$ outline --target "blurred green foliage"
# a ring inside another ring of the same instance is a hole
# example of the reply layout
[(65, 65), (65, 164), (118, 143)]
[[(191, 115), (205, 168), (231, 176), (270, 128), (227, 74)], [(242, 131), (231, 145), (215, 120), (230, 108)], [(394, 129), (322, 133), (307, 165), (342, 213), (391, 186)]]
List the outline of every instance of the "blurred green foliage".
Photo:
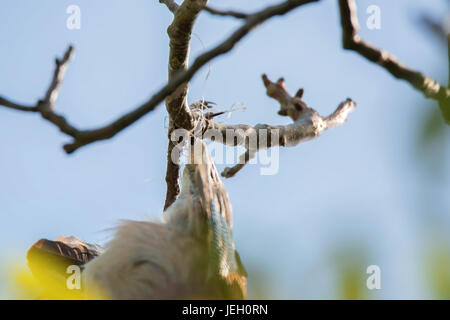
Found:
[(417, 158), (424, 169), (434, 176), (435, 178), (441, 176), (445, 169), (447, 164), (446, 157), (447, 150), (450, 145), (448, 142), (450, 128), (444, 121), (436, 103), (432, 102), (429, 106), (424, 106), (425, 114), (422, 121), (418, 126), (418, 134), (416, 146)]
[(440, 299), (450, 299), (450, 244), (444, 241), (440, 241), (428, 247), (428, 252), (425, 260), (427, 267), (427, 278), (428, 282), (433, 298)]

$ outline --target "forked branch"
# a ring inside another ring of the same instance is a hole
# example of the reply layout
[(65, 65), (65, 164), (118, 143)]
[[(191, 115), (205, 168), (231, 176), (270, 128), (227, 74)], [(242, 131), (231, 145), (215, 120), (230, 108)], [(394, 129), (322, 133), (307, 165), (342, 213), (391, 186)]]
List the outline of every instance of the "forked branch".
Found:
[(23, 111), (38, 112), (40, 113), (42, 117), (52, 123), (59, 128), (60, 131), (76, 139), (77, 139), (81, 132), (69, 123), (65, 118), (54, 111), (54, 104), (57, 98), (62, 84), (63, 78), (69, 62), (73, 56), (74, 50), (73, 46), (69, 46), (61, 60), (56, 58), (55, 63), (55, 70), (49, 87), (45, 94), (44, 98), (36, 102), (35, 106), (29, 106), (21, 105), (0, 97), (0, 105), (2, 105), (14, 109)]
[[(174, 14), (173, 20), (167, 31), (170, 39), (169, 48), (170, 46), (168, 69), (169, 82), (180, 72), (187, 71), (189, 61), (190, 41), (195, 21), (202, 10), (206, 6), (207, 0), (185, 0), (179, 7), (174, 1), (168, 0), (162, 0)], [(190, 131), (193, 127), (193, 122), (187, 99), (189, 87), (189, 82), (184, 82), (178, 88), (165, 99), (167, 109), (169, 116), (169, 124), (168, 135), (170, 136), (174, 129), (183, 128)], [(175, 200), (180, 190), (178, 183), (180, 165), (172, 161), (172, 152), (176, 146), (169, 139), (166, 178), (167, 189), (164, 210), (168, 208)]]
[[(216, 46), (197, 57), (192, 65), (185, 70), (181, 70), (175, 74), (173, 78), (147, 101), (140, 106), (129, 112), (107, 125), (96, 129), (86, 130), (77, 130), (72, 126), (62, 117), (55, 114), (55, 117), (50, 117), (53, 121), (61, 130), (74, 138), (73, 142), (69, 143), (64, 146), (64, 150), (68, 153), (72, 153), (81, 147), (94, 142), (111, 138), (131, 125), (153, 110), (167, 97), (183, 84), (191, 80), (194, 75), (206, 64), (215, 58), (232, 50), (237, 43), (241, 40), (256, 27), (272, 17), (285, 14), (301, 6), (319, 0), (287, 0), (279, 4), (270, 6), (255, 13), (250, 15), (240, 27), (222, 42)], [(30, 108), (10, 101), (5, 98), (1, 98), (0, 104), (17, 110), (34, 111), (34, 107)]]
[(318, 112), (312, 108), (308, 107), (302, 99), (303, 89), (299, 89), (295, 96), (290, 95), (286, 88), (284, 79), (280, 78), (277, 82), (272, 82), (265, 74), (262, 77), (268, 96), (278, 101), (280, 109), (277, 113), (283, 116), (288, 116), (294, 121), (291, 124), (274, 126), (266, 124), (258, 124), (254, 127), (249, 125), (242, 124), (236, 125), (228, 125), (207, 121), (204, 138), (223, 143), (230, 146), (245, 146), (246, 152), (241, 155), (239, 163), (233, 167), (227, 168), (222, 172), (222, 176), (229, 178), (233, 176), (240, 170), (254, 157), (258, 150), (265, 149), (278, 146), (287, 147), (295, 146), (304, 141), (310, 140), (319, 136), (326, 130), (342, 124), (347, 120), (348, 116), (356, 107), (356, 103), (349, 98), (340, 104), (336, 110), (330, 115), (326, 117), (320, 116)]

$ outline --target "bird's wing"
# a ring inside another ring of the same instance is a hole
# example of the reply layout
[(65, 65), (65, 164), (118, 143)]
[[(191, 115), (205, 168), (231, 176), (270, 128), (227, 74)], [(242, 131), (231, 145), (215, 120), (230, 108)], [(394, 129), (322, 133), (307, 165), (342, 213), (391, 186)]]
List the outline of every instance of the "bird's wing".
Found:
[(27, 252), (27, 260), (29, 268), (35, 277), (42, 279), (47, 279), (51, 278), (56, 279), (65, 279), (67, 276), (66, 269), (71, 265), (75, 265), (82, 266), (100, 254), (103, 249), (99, 246), (87, 243), (75, 237), (60, 236), (54, 241), (46, 239), (41, 239), (32, 245)]

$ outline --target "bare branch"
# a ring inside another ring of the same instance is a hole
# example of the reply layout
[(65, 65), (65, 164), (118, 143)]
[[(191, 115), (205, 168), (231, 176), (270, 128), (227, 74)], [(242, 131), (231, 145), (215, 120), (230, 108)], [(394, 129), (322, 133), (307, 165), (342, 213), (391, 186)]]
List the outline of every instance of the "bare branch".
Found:
[(235, 165), (232, 167), (226, 167), (220, 175), (226, 178), (230, 178), (232, 177), (240, 171), (250, 160), (254, 158), (256, 151), (247, 149), (245, 153), (244, 153), (240, 156), (239, 163)]
[(370, 61), (376, 63), (391, 73), (395, 77), (407, 81), (415, 88), (423, 93), (426, 97), (434, 99), (444, 106), (443, 114), (446, 121), (450, 124), (450, 111), (446, 110), (450, 108), (450, 90), (445, 86), (439, 84), (435, 79), (426, 76), (422, 73), (409, 68), (398, 61), (394, 56), (387, 52), (374, 47), (360, 38), (358, 34), (358, 23), (356, 11), (356, 5), (354, 0), (339, 0), (341, 21), (343, 32), (343, 48), (355, 51)]
[(56, 66), (54, 72), (54, 74), (48, 89), (43, 99), (36, 104), (36, 106), (26, 106), (14, 103), (4, 98), (0, 97), (0, 105), (14, 109), (22, 111), (38, 112), (45, 105), (51, 109), (58, 96), (66, 68), (71, 59), (73, 55), (74, 49), (72, 46), (69, 46), (61, 60), (55, 59)]
[[(194, 25), (197, 18), (202, 9), (206, 6), (207, 0), (185, 0), (182, 4), (174, 10), (174, 18), (172, 23), (167, 30), (170, 40), (169, 65), (169, 82), (173, 79), (178, 72), (187, 70), (189, 61), (190, 41)], [(166, 108), (169, 114), (170, 121), (169, 130), (169, 136), (173, 129), (182, 128), (189, 130), (193, 129), (193, 122), (187, 99), (189, 87), (189, 83), (185, 82), (178, 87), (170, 96), (166, 97)], [(168, 152), (166, 178), (167, 189), (166, 198), (164, 209), (168, 207), (175, 201), (180, 189), (178, 183), (179, 172), (180, 166), (172, 162), (171, 154), (174, 147), (173, 143), (169, 141)], [(165, 4), (173, 6), (170, 1), (166, 1)]]
[(213, 15), (223, 16), (227, 16), (236, 18), (241, 19), (247, 19), (249, 15), (249, 14), (244, 13), (230, 10), (226, 10), (224, 11), (212, 8), (208, 6), (204, 8), (204, 10)]
[[(177, 146), (173, 142), (169, 140), (167, 158), (166, 178), (165, 177), (167, 188), (166, 197), (164, 207), (164, 211), (175, 201), (180, 191), (179, 183), (178, 182), (180, 174), (180, 165), (172, 161), (172, 157), (174, 150)], [(169, 134), (171, 133), (169, 130)], [(178, 157), (179, 159), (179, 154)]]
[(327, 117), (326, 116), (323, 120), (325, 121), (326, 125), (326, 129), (328, 129), (333, 128), (342, 124), (347, 120), (348, 116), (354, 109), (356, 105), (355, 104), (350, 98), (347, 98), (347, 100), (341, 103), (338, 107), (332, 114)]
[(57, 98), (61, 87), (63, 78), (68, 64), (73, 56), (74, 49), (73, 46), (69, 46), (62, 59), (61, 60), (57, 59), (55, 61), (56, 67), (54, 73), (53, 78), (49, 87), (47, 91), (43, 101), (52, 107)]
[(233, 176), (247, 164), (250, 159), (252, 159), (258, 150), (279, 146), (288, 147), (295, 146), (302, 142), (313, 139), (319, 136), (326, 130), (342, 124), (346, 121), (348, 116), (355, 109), (356, 105), (350, 98), (340, 104), (336, 110), (329, 117), (322, 117), (312, 108), (308, 107), (301, 98), (303, 90), (299, 90), (295, 96), (291, 96), (286, 89), (283, 77), (276, 82), (271, 82), (265, 74), (262, 78), (267, 91), (267, 95), (278, 101), (280, 105), (279, 115), (289, 116), (293, 120), (293, 124), (275, 126), (264, 124), (258, 124), (254, 127), (245, 124), (231, 125), (216, 123), (209, 121), (207, 125), (205, 138), (218, 141), (210, 138), (223, 137), (220, 142), (232, 146), (244, 146), (247, 150), (240, 158), (239, 164), (231, 168), (226, 168), (221, 175), (228, 178)]
[(179, 7), (179, 5), (173, 0), (159, 0), (159, 2), (165, 4), (171, 12), (175, 14), (175, 13)]
[(57, 98), (62, 82), (65, 71), (70, 60), (73, 55), (74, 50), (73, 46), (69, 46), (61, 60), (57, 59), (55, 61), (55, 69), (53, 77), (44, 98), (38, 101), (35, 106), (25, 106), (16, 104), (0, 97), (0, 105), (1, 105), (18, 110), (24, 111), (39, 112), (42, 116), (45, 119), (52, 123), (60, 129), (60, 131), (77, 139), (81, 132), (67, 122), (67, 121), (63, 116), (56, 114), (53, 110), (53, 105)]
[(13, 109), (22, 111), (37, 112), (38, 112), (38, 108), (35, 106), (27, 106), (18, 104), (11, 101), (7, 99), (0, 96), (0, 105)]
[[(190, 40), (195, 21), (199, 14), (206, 4), (208, 0), (185, 0), (175, 13), (174, 19), (167, 31), (170, 39), (169, 68), (169, 81), (173, 79), (180, 71), (186, 71), (188, 67)], [(187, 101), (188, 85), (187, 81), (181, 84), (171, 95), (166, 98), (166, 106), (167, 110), (175, 128), (183, 128), (189, 130), (193, 128), (192, 119)]]
[[(286, 0), (280, 4), (274, 5), (250, 15), (245, 21), (246, 22), (221, 43), (197, 57), (192, 65), (186, 70), (181, 70), (163, 87), (158, 91), (146, 102), (132, 111), (125, 114), (106, 126), (95, 129), (79, 131), (75, 131), (74, 135), (67, 133), (74, 127), (68, 126), (62, 131), (74, 137), (74, 141), (65, 145), (64, 148), (67, 153), (71, 153), (81, 147), (94, 142), (111, 138), (156, 108), (164, 99), (175, 91), (180, 85), (189, 81), (196, 73), (200, 69), (207, 63), (215, 58), (232, 50), (234, 46), (256, 27), (272, 17), (285, 14), (298, 7), (319, 0)], [(61, 116), (59, 123), (62, 125), (67, 122)]]

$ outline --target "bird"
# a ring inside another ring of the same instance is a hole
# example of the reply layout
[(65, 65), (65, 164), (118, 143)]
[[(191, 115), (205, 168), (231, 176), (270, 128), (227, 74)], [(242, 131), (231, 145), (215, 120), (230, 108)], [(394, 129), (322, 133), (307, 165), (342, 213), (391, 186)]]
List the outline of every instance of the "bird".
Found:
[(199, 143), (201, 148), (190, 148), (190, 160), (183, 170), (180, 194), (174, 203), (163, 212), (161, 221), (122, 221), (115, 230), (112, 240), (103, 248), (82, 241), (76, 238), (61, 237), (55, 241), (41, 239), (30, 248), (27, 255), (28, 263), (33, 272), (33, 265), (38, 265), (38, 257), (44, 257), (44, 261), (50, 261), (49, 255), (61, 265), (59, 274), (69, 265), (79, 265), (82, 269), (82, 289), (87, 297), (99, 296), (109, 299), (245, 299), (247, 288), (247, 272), (235, 247), (232, 232), (232, 208), (226, 189), (203, 141), (196, 139), (193, 143)]

